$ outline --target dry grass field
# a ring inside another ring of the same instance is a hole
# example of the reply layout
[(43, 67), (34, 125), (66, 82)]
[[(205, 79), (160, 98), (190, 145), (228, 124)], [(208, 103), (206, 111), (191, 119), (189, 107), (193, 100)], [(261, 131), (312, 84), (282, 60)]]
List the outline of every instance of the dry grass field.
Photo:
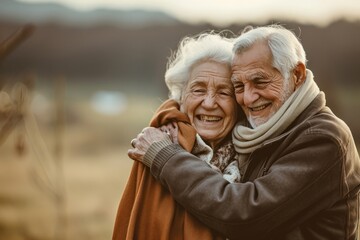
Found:
[[(66, 97), (63, 103), (65, 107), (65, 123), (60, 135), (56, 135), (56, 122), (54, 111), (54, 97), (49, 90), (35, 92), (31, 112), (35, 116), (38, 129), (32, 128), (27, 135), (22, 123), (17, 126), (0, 147), (0, 239), (12, 240), (51, 239), (83, 239), (92, 240), (111, 239), (112, 231), (118, 203), (133, 162), (127, 156), (127, 150), (130, 146), (129, 142), (148, 122), (153, 112), (160, 103), (159, 98), (127, 97), (127, 103), (122, 112), (115, 114), (101, 114), (95, 111), (91, 104), (92, 89), (84, 90), (84, 86), (67, 86)], [(19, 136), (24, 139), (25, 145), (24, 151), (20, 152), (16, 148)], [(54, 153), (55, 146), (60, 143), (60, 159)], [(58, 189), (62, 190), (58, 193), (64, 200), (59, 203), (54, 194)], [(42, 95), (40, 103), (37, 94)], [(101, 89), (101, 86), (91, 87)]]

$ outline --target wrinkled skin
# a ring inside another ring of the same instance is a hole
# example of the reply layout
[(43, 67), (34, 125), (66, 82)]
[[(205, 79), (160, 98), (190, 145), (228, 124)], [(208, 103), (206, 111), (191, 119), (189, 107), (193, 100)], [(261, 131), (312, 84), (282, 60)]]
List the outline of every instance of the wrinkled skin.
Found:
[(256, 43), (251, 47), (243, 52), (235, 55), (232, 65), (233, 74), (232, 76), (232, 80), (235, 90), (236, 99), (238, 103), (242, 108), (250, 124), (255, 128), (268, 121), (279, 109), (290, 96), (301, 84), (305, 79), (305, 66), (300, 63), (296, 66), (294, 70), (290, 72), (288, 79), (284, 79), (280, 71), (272, 66), (272, 55), (270, 49), (265, 41), (261, 41)]
[[(231, 69), (227, 64), (210, 61), (205, 61), (197, 64), (193, 67), (190, 73), (190, 77), (181, 100), (181, 110), (188, 115), (191, 123), (199, 134), (207, 144), (214, 148), (230, 133), (237, 119), (236, 112), (237, 112), (233, 86), (231, 80)], [(177, 142), (177, 124), (169, 124), (158, 129), (152, 128), (145, 128), (136, 138), (132, 140), (133, 149), (128, 149), (128, 154), (130, 158), (141, 161), (146, 151), (153, 141), (161, 141), (164, 137), (169, 137), (168, 134), (161, 134), (161, 131), (170, 132), (170, 138), (173, 142)]]

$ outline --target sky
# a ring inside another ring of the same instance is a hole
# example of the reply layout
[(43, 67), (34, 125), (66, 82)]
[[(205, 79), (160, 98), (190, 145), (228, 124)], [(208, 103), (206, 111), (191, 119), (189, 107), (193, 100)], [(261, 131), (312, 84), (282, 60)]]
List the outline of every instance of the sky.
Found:
[(305, 24), (310, 23), (325, 26), (335, 19), (342, 18), (351, 21), (360, 20), (360, 0), (300, 0), (295, 1), (287, 0), (19, 0), (19, 1), (31, 3), (40, 2), (52, 2), (59, 3), (78, 10), (86, 11), (98, 8), (140, 9), (151, 10), (161, 10), (183, 21), (191, 23), (208, 22), (217, 25), (225, 26), (235, 22), (264, 22), (270, 19), (293, 20)]

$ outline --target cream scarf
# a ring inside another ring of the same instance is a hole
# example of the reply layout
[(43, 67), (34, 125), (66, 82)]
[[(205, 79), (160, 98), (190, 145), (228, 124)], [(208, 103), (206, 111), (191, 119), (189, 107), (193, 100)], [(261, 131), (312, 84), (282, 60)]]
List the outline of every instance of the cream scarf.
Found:
[(247, 155), (249, 154), (261, 146), (261, 144), (265, 141), (280, 135), (304, 110), (315, 98), (319, 93), (320, 91), (313, 78), (313, 74), (310, 70), (306, 70), (307, 76), (305, 82), (293, 93), (273, 116), (265, 123), (253, 129), (245, 126), (240, 123), (236, 125), (233, 131), (233, 142), (235, 146), (235, 149), (240, 155), (239, 163), (242, 165)]

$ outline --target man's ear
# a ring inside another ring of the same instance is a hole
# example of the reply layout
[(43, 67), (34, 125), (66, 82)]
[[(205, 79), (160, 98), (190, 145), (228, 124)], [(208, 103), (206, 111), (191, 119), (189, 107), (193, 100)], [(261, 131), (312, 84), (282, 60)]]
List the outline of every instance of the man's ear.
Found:
[(299, 62), (295, 67), (293, 71), (294, 83), (295, 89), (296, 89), (300, 86), (301, 86), (304, 81), (305, 81), (306, 77), (306, 68), (304, 64)]

